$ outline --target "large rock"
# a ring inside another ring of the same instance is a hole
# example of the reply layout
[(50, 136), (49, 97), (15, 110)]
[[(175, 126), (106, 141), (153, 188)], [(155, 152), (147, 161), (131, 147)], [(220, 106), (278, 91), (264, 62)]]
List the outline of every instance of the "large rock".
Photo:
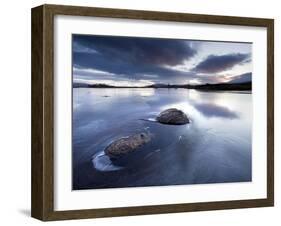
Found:
[(106, 147), (104, 151), (107, 156), (114, 160), (125, 156), (136, 151), (141, 147), (147, 143), (150, 142), (151, 138), (151, 135), (147, 133), (139, 133), (141, 134), (137, 134), (119, 139), (113, 142), (108, 146)]
[(189, 123), (189, 120), (186, 114), (182, 111), (175, 108), (171, 108), (162, 112), (157, 116), (156, 120), (161, 123), (165, 124), (176, 125), (181, 125)]

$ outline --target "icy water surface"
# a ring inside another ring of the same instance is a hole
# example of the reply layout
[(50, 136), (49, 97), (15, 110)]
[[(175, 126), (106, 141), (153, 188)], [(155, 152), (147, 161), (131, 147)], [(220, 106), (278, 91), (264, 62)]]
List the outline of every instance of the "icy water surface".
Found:
[[(73, 189), (83, 189), (152, 186), (190, 184), (195, 184), (251, 181), (251, 137), (252, 115), (252, 95), (248, 92), (206, 92), (194, 90), (182, 89), (119, 88), (115, 89), (109, 88), (105, 89), (99, 88), (73, 88)], [(139, 154), (129, 160), (126, 165), (114, 165), (103, 151), (113, 140), (142, 132), (152, 134), (152, 140), (141, 149)], [(180, 109), (186, 113), (191, 120), (190, 124), (177, 126), (160, 124), (154, 121), (155, 117), (162, 111), (173, 107)]]

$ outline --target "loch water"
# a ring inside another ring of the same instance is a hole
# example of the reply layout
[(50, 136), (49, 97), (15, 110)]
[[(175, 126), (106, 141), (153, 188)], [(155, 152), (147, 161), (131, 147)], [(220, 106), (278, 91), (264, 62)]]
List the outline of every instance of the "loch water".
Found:
[[(252, 92), (227, 91), (202, 91), (186, 89), (120, 88), (73, 88), (72, 141), (72, 178), (74, 190), (83, 189), (114, 188), (148, 186), (218, 183), (235, 182), (250, 182), (252, 177), (251, 147), (252, 125)], [(129, 159), (127, 164), (121, 165), (114, 164), (104, 153), (104, 149), (111, 143), (117, 139), (143, 132), (153, 135), (151, 141), (143, 146), (138, 155)], [(166, 125), (155, 122), (156, 116), (162, 111), (169, 108), (176, 108), (185, 112), (191, 121), (188, 125)]]

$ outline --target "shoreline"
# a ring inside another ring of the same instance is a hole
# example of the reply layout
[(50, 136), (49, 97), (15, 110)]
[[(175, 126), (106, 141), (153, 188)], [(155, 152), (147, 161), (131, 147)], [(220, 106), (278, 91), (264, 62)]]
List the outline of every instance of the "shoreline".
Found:
[(217, 91), (223, 91), (221, 92), (230, 91), (235, 91), (243, 93), (243, 91), (247, 92), (251, 92), (252, 94), (252, 89), (216, 89), (198, 88), (184, 88), (182, 87), (178, 88), (174, 88), (168, 87), (170, 88), (162, 87), (157, 88), (149, 87), (71, 87), (74, 89), (82, 88), (93, 89), (182, 89), (195, 90), (204, 92)]
[(166, 84), (156, 84), (145, 86), (115, 86), (103, 84), (81, 84), (77, 83), (72, 85), (73, 88), (94, 88), (101, 89), (99, 88), (119, 89), (117, 88), (123, 89), (127, 89), (132, 88), (139, 89), (137, 88), (146, 89), (150, 88), (157, 89), (192, 89), (210, 91), (251, 91), (252, 89), (252, 82), (245, 82), (243, 83), (224, 83), (210, 84), (194, 85), (184, 84), (180, 85), (178, 84), (174, 85)]

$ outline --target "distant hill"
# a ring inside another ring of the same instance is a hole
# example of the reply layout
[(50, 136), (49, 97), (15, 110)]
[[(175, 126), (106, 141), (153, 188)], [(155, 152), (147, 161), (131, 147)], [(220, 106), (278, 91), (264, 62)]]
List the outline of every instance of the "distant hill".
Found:
[(252, 74), (250, 71), (249, 73), (245, 73), (238, 76), (236, 76), (230, 81), (227, 83), (234, 83), (232, 84), (236, 83), (234, 84), (243, 83), (251, 82), (252, 80)]
[(89, 84), (81, 83), (73, 83), (73, 88), (84, 88), (82, 87), (86, 88), (89, 87)]
[(189, 85), (187, 84), (154, 84), (146, 86), (146, 88), (188, 88)]
[(75, 83), (73, 84), (73, 88), (153, 88), (157, 89), (164, 88), (183, 88), (190, 89), (211, 90), (251, 90), (252, 88), (252, 82), (243, 82), (239, 83), (228, 83), (208, 84), (195, 85), (183, 84), (155, 84), (141, 87), (137, 86), (115, 86), (104, 84), (91, 84)]
[(226, 83), (212, 84), (196, 85), (187, 87), (191, 89), (209, 90), (233, 90), (237, 91), (244, 90), (252, 90), (252, 82), (244, 82), (242, 83)]
[(120, 87), (116, 87), (104, 84), (94, 84), (78, 83), (73, 83), (73, 88), (118, 88)]
[(192, 85), (187, 84), (179, 85), (166, 85), (162, 84), (160, 85), (158, 84), (154, 85), (146, 86), (146, 88), (185, 88), (192, 89), (211, 90), (251, 90), (252, 88), (252, 82), (235, 82), (233, 83), (226, 83), (210, 84)]

